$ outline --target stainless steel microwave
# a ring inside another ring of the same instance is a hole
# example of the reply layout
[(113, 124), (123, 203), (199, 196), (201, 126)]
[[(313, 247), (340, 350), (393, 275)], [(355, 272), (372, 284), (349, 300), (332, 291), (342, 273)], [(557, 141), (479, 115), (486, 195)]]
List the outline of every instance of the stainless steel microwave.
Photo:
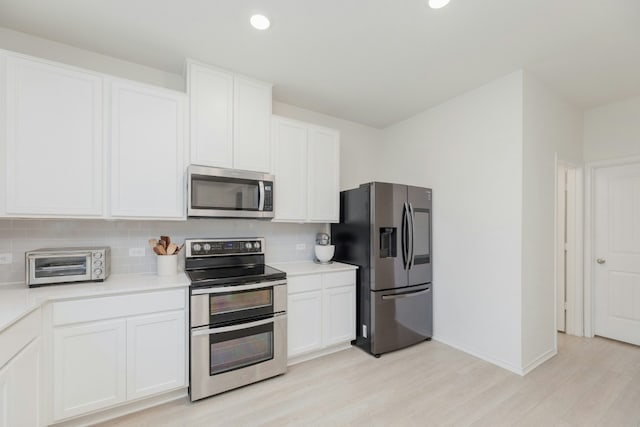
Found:
[(270, 219), (274, 217), (274, 175), (255, 172), (190, 165), (188, 169), (188, 199), (187, 213), (189, 217), (245, 218)]
[(76, 247), (74, 248), (51, 248), (34, 250), (25, 253), (26, 281), (29, 287), (35, 287), (47, 285), (76, 282), (104, 281), (110, 274), (110, 247)]

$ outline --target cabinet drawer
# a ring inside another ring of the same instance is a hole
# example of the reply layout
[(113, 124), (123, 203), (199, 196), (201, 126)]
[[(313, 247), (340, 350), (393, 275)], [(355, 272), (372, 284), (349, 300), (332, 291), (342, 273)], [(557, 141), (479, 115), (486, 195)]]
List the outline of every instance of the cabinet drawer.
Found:
[(184, 309), (186, 300), (184, 289), (177, 289), (159, 292), (124, 295), (59, 302), (53, 304), (53, 325), (60, 325), (114, 318), (139, 315), (157, 312)]
[(288, 294), (293, 294), (303, 292), (319, 290), (322, 288), (322, 279), (320, 274), (316, 274), (314, 275), (309, 275), (289, 277), (288, 280)]
[(348, 285), (355, 285), (356, 282), (355, 271), (342, 271), (344, 272), (324, 273), (323, 276), (323, 285), (325, 289), (328, 288), (338, 287)]

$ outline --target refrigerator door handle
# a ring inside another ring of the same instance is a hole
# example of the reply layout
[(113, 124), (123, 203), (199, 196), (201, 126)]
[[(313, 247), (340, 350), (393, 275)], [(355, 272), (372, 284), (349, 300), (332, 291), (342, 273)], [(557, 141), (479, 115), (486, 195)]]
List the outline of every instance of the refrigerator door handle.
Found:
[(403, 267), (405, 270), (408, 269), (409, 256), (408, 251), (408, 206), (406, 201), (403, 206), (402, 221), (402, 245)]
[(405, 293), (390, 295), (384, 295), (382, 296), (382, 300), (393, 300), (411, 297), (421, 295), (429, 292), (431, 288), (427, 288), (425, 289), (413, 292)]
[(414, 264), (414, 245), (415, 247), (414, 238), (415, 234), (414, 225), (414, 214), (413, 207), (411, 203), (408, 204), (409, 208), (409, 214), (408, 216), (410, 220), (411, 225), (410, 236), (410, 252), (408, 265), (408, 269), (412, 268)]

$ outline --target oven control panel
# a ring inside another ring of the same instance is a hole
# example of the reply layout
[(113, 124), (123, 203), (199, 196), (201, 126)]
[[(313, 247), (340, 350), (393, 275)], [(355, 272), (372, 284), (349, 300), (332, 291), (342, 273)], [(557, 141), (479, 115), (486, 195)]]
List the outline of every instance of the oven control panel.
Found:
[(247, 238), (245, 239), (188, 239), (184, 242), (187, 249), (186, 257), (221, 256), (244, 254), (262, 254), (264, 250), (264, 238)]

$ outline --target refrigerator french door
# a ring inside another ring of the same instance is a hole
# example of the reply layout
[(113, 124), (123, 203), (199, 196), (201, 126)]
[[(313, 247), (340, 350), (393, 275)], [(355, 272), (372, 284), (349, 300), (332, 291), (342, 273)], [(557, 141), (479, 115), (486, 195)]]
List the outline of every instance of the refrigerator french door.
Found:
[(432, 189), (397, 184), (374, 182), (341, 193), (341, 216), (339, 224), (332, 224), (332, 239), (336, 247), (335, 260), (358, 265), (357, 310), (357, 338), (354, 343), (376, 356), (429, 339), (432, 335), (432, 317), (433, 295), (432, 270)]

